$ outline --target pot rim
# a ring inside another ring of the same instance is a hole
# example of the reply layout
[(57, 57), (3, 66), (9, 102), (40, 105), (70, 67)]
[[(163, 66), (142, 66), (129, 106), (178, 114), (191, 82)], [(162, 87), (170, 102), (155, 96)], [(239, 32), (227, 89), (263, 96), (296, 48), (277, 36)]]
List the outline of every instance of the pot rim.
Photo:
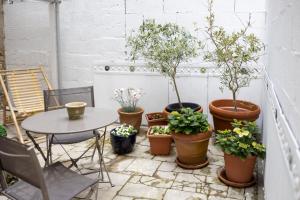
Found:
[(225, 154), (227, 156), (238, 158), (242, 160), (249, 159), (255, 159), (258, 157), (255, 155), (249, 155), (244, 159), (238, 156), (231, 154), (229, 154), (223, 151), (224, 155), (225, 158)]
[(147, 136), (149, 138), (170, 138), (172, 137), (171, 133), (170, 135), (165, 134), (161, 135), (154, 135), (150, 134), (150, 130), (153, 128), (151, 126), (149, 129), (148, 127)]
[(116, 129), (118, 127), (111, 129), (110, 131), (110, 135), (112, 135), (116, 137), (123, 138), (129, 138), (131, 136), (136, 135), (139, 133), (135, 133), (131, 134), (127, 137), (122, 136), (113, 134), (112, 131)]
[(178, 140), (178, 139), (182, 142), (189, 142), (187, 143), (199, 142), (209, 140), (212, 135), (212, 128), (210, 127), (208, 131), (204, 132), (200, 132), (200, 133), (188, 135), (180, 133), (171, 133), (172, 137), (173, 138)]
[(119, 111), (117, 112), (123, 115), (134, 115), (143, 114), (144, 113), (144, 109), (140, 107), (136, 107), (136, 110), (138, 111), (132, 112), (128, 113), (130, 112), (126, 112), (122, 111), (122, 108), (120, 108), (116, 111)]
[[(202, 106), (198, 104), (200, 106), (196, 108), (198, 109), (195, 109), (196, 112), (200, 112), (203, 113), (203, 107)], [(163, 111), (165, 113), (168, 115), (172, 113), (167, 110), (167, 106), (166, 106)], [(182, 102), (185, 103), (187, 102)]]
[[(260, 113), (260, 107), (257, 105), (251, 102), (242, 100), (237, 100), (238, 107), (241, 108), (245, 109), (248, 111), (239, 112), (238, 110), (237, 112), (233, 111), (225, 110), (219, 107), (223, 106), (219, 104), (221, 104), (225, 102), (227, 105), (232, 106), (233, 102), (233, 100), (231, 99), (219, 99), (212, 101), (209, 105), (209, 109), (211, 114), (216, 116), (233, 118), (242, 119), (257, 119)], [(253, 107), (253, 109), (250, 108)]]

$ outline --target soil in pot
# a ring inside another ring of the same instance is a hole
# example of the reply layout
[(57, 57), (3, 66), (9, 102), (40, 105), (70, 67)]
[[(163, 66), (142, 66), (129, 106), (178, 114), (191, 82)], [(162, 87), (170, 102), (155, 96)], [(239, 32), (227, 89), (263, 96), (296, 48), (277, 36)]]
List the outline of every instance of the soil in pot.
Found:
[(114, 153), (119, 154), (119, 155), (126, 154), (132, 152), (133, 149), (136, 141), (136, 134), (133, 134), (127, 137), (118, 136), (111, 133), (110, 134), (110, 138), (111, 144), (113, 148)]
[[(166, 107), (165, 108), (163, 112), (167, 114), (169, 114), (174, 111), (179, 111), (181, 109), (179, 103), (172, 103), (174, 104), (170, 104)], [(203, 112), (203, 109), (199, 104), (187, 102), (183, 102), (182, 105), (185, 108), (190, 108), (194, 110), (194, 111)]]
[(145, 116), (148, 123), (148, 127), (153, 126), (163, 125), (167, 125), (168, 123), (168, 121), (166, 113), (160, 112), (157, 112), (153, 113), (147, 113)]
[(171, 135), (156, 135), (150, 134), (151, 127), (150, 129), (149, 127), (147, 134), (147, 136), (149, 140), (150, 146), (150, 150), (151, 154), (156, 155), (169, 155), (171, 149), (172, 137)]
[(260, 111), (260, 107), (250, 102), (239, 100), (237, 100), (237, 104), (238, 110), (236, 111), (235, 112), (234, 107), (233, 100), (229, 99), (219, 99), (221, 100), (216, 100), (211, 102), (209, 106), (210, 113), (213, 115), (214, 127), (215, 131), (219, 130), (232, 129), (231, 122), (233, 122), (233, 119), (250, 121), (254, 121), (259, 117)]
[(208, 131), (208, 132), (191, 135), (177, 134), (172, 134), (172, 138), (174, 139), (176, 147), (177, 153), (177, 162), (180, 162), (182, 167), (187, 168), (194, 169), (199, 168), (206, 166), (206, 164), (203, 166), (201, 165), (205, 163), (207, 163), (207, 152), (208, 148), (209, 140), (211, 136), (211, 131)]
[(138, 107), (137, 107), (135, 112), (124, 112), (123, 113), (122, 108), (118, 109), (119, 119), (121, 124), (126, 124), (131, 125), (138, 131), (139, 131), (141, 124), (142, 120), (142, 116), (144, 111), (142, 108)]
[(226, 176), (228, 180), (233, 182), (240, 183), (246, 183), (250, 182), (253, 178), (253, 172), (255, 165), (256, 161), (256, 157), (254, 156), (248, 156), (247, 158), (243, 159), (240, 158), (236, 156), (224, 153), (225, 169)]

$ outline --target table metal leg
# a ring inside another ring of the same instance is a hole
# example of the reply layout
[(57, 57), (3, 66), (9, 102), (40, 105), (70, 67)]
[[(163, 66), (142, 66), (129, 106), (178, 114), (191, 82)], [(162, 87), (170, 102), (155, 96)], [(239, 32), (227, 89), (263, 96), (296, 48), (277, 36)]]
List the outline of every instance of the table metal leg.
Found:
[(32, 135), (31, 135), (29, 131), (25, 131), (26, 133), (26, 134), (32, 142), (37, 150), (39, 151), (45, 162), (46, 164), (47, 162), (47, 158), (43, 152), (39, 145), (34, 139)]

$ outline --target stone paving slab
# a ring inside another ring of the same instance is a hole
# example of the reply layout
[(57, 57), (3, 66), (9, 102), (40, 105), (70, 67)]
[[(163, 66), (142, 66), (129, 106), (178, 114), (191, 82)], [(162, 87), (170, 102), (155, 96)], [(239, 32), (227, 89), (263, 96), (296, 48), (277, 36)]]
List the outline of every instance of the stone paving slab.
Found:
[[(150, 154), (149, 143), (145, 134), (147, 129), (143, 127), (137, 138), (137, 142), (132, 153), (125, 155), (117, 155), (113, 153), (108, 136), (106, 138), (104, 152), (104, 160), (107, 166), (112, 182), (116, 186), (112, 187), (107, 183), (100, 183), (98, 187), (98, 199), (105, 200), (132, 200), (143, 199), (158, 200), (162, 199), (169, 200), (207, 200), (257, 200), (257, 188), (253, 187), (242, 189), (237, 189), (226, 186), (217, 178), (217, 170), (224, 165), (223, 153), (210, 143), (208, 155), (210, 164), (206, 167), (201, 169), (189, 170), (180, 168), (175, 162), (176, 156), (176, 150), (173, 143), (170, 156), (154, 156)], [(78, 163), (82, 172), (88, 172), (99, 167), (97, 154), (92, 161), (91, 157), (83, 159)], [(93, 140), (73, 145), (67, 145), (63, 147), (73, 156), (77, 156), (88, 147), (93, 144)], [(59, 145), (55, 145), (53, 149), (53, 157), (55, 161), (65, 161), (69, 158)], [(84, 191), (77, 199), (84, 199), (85, 195), (88, 191)], [(41, 143), (41, 147), (45, 152), (46, 148), (45, 143)], [(38, 157), (43, 167), (43, 161), (40, 155)], [(0, 195), (0, 200), (5, 200), (7, 199)], [(89, 177), (94, 178), (98, 175), (93, 174)], [(113, 124), (108, 130), (117, 126)], [(89, 152), (90, 156), (93, 151), (93, 147)], [(70, 162), (64, 162), (66, 165)]]

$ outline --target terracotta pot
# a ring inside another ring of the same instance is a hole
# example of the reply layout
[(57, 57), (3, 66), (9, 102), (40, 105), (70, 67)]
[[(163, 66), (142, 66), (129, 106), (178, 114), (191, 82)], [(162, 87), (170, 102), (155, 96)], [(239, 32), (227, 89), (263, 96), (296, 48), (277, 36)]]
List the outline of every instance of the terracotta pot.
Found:
[(200, 165), (206, 162), (207, 162), (207, 152), (210, 136), (211, 138), (211, 130), (207, 131), (208, 132), (190, 135), (180, 134), (176, 133), (172, 134), (172, 138), (174, 139), (176, 147), (178, 160), (181, 163), (187, 165), (191, 165), (195, 166)]
[(138, 132), (139, 130), (141, 125), (142, 117), (144, 110), (142, 108), (138, 107), (136, 108), (136, 112), (132, 112), (128, 113), (129, 112), (124, 112), (123, 113), (122, 108), (118, 109), (119, 119), (121, 124), (126, 123), (124, 124), (132, 125)]
[[(166, 113), (160, 112), (155, 112), (153, 113), (147, 113), (145, 116), (148, 123), (148, 127), (162, 125), (167, 125), (168, 123), (168, 121)], [(156, 115), (159, 115), (163, 117), (157, 119), (154, 117), (152, 117)]]
[(255, 166), (256, 160), (256, 156), (249, 156), (245, 159), (242, 159), (236, 156), (224, 153), (225, 169), (227, 179), (234, 182), (241, 183), (246, 183), (250, 182), (253, 176), (253, 171)]
[(214, 126), (214, 130), (217, 130), (232, 129), (231, 122), (233, 122), (233, 119), (252, 121), (254, 121), (258, 118), (260, 113), (260, 109), (259, 106), (247, 101), (237, 100), (237, 105), (238, 109), (237, 113), (234, 109), (233, 100), (229, 99), (221, 99), (213, 101), (209, 104), (209, 108), (210, 112), (213, 116)]
[(169, 155), (171, 149), (172, 137), (171, 135), (154, 135), (150, 134), (151, 126), (148, 130), (147, 135), (148, 138), (150, 143), (150, 150), (151, 154), (156, 155)]
[[(166, 113), (164, 114), (168, 115), (173, 111), (178, 111), (179, 109), (179, 104), (177, 103), (173, 103), (175, 104), (170, 104), (164, 108), (163, 113)], [(202, 114), (203, 110), (203, 109), (199, 104), (193, 103), (184, 102), (182, 103), (184, 108), (189, 107), (195, 110), (196, 111), (201, 112)]]

